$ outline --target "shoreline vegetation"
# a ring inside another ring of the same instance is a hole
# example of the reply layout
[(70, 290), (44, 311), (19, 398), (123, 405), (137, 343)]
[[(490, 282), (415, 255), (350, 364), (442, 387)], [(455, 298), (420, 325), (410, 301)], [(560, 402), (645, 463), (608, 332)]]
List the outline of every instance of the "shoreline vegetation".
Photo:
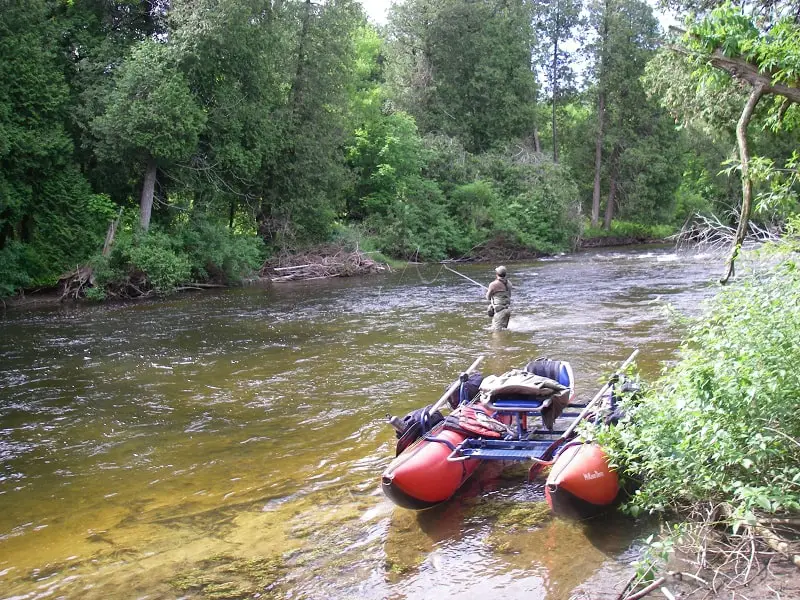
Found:
[(733, 286), (724, 286), (707, 302), (703, 315), (690, 320), (675, 362), (654, 382), (646, 384), (642, 395), (625, 399), (620, 405), (626, 416), (615, 427), (601, 426), (590, 434), (607, 450), (610, 461), (636, 488), (622, 508), (631, 515), (658, 514), (662, 523), (661, 535), (647, 541), (636, 572), (620, 600), (637, 598), (666, 589), (665, 596), (686, 597), (693, 592), (712, 598), (799, 598), (800, 592), (800, 416), (795, 402), (800, 392), (800, 378), (796, 366), (800, 358), (800, 292), (798, 217), (789, 220), (787, 236), (755, 251), (759, 263)]
[[(391, 271), (407, 263), (398, 259), (388, 258), (378, 250), (365, 251), (346, 242), (322, 244), (303, 251), (281, 253), (266, 260), (252, 275), (243, 277), (241, 281), (228, 283), (216, 282), (188, 282), (175, 286), (166, 293), (149, 284), (145, 273), (139, 273), (135, 295), (105, 294), (101, 297), (87, 293), (95, 285), (93, 269), (87, 265), (63, 275), (55, 287), (20, 290), (16, 295), (2, 299), (3, 308), (23, 309), (57, 305), (66, 302), (79, 303), (95, 303), (109, 300), (126, 301), (158, 298), (176, 293), (209, 289), (221, 289), (259, 283), (270, 284), (344, 277), (363, 276)], [(630, 231), (634, 227), (635, 233), (627, 235), (605, 230), (594, 231), (590, 237), (584, 237), (577, 242), (574, 250), (622, 246), (672, 243), (669, 237), (652, 237), (646, 227), (624, 224), (623, 229)], [(452, 262), (490, 263), (540, 258), (545, 255), (536, 251), (507, 244), (501, 238), (473, 248), (470, 256), (461, 259), (438, 261), (443, 263)], [(658, 228), (656, 233), (666, 233), (663, 228)], [(112, 284), (119, 288), (121, 284)]]

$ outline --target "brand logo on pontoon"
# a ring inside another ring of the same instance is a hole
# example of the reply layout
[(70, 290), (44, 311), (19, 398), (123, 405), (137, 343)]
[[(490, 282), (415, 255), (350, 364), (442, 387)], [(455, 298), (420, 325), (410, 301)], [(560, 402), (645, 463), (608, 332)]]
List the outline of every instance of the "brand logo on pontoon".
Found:
[(592, 473), (584, 473), (583, 475), (585, 480), (592, 480), (604, 477), (605, 473), (597, 471), (596, 471)]

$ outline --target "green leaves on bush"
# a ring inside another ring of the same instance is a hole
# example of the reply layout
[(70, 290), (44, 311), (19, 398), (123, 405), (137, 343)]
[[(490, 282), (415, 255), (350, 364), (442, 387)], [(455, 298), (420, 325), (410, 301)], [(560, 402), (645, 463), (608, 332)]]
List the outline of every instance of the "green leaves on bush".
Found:
[(180, 226), (174, 236), (155, 228), (144, 234), (134, 226), (129, 226), (120, 231), (108, 257), (97, 257), (93, 262), (96, 290), (90, 293), (94, 299), (102, 299), (104, 289), (122, 290), (133, 283), (142, 294), (152, 290), (159, 294), (167, 294), (183, 283), (212, 281), (226, 283), (236, 283), (259, 267), (263, 259), (263, 241), (254, 234), (238, 234), (221, 225), (202, 220)]
[(632, 509), (658, 511), (670, 507), (684, 507), (700, 501), (726, 502), (734, 506), (734, 518), (743, 522), (757, 511), (775, 513), (800, 510), (800, 412), (797, 407), (800, 388), (800, 275), (792, 258), (731, 288), (724, 288), (710, 304), (707, 315), (696, 321), (680, 351), (680, 361), (664, 374), (640, 404), (626, 407), (629, 416), (621, 426), (602, 432), (600, 439), (610, 450), (613, 462), (621, 466), (626, 473), (644, 481), (631, 502)]

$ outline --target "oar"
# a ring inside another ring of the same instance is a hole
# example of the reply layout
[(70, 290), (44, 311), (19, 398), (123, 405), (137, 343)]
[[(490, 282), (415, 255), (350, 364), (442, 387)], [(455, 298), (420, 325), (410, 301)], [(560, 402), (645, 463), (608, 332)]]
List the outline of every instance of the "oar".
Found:
[[(428, 412), (428, 414), (432, 414), (443, 407), (448, 400), (450, 396), (461, 384), (461, 376), (460, 378), (449, 387), (442, 396), (431, 408)], [(485, 357), (480, 355), (468, 368), (462, 375), (468, 375), (474, 372)]]
[(488, 290), (488, 287), (468, 277), (453, 269), (448, 267), (447, 265), (443, 264), (442, 266), (446, 269), (463, 278), (483, 288)]
[(589, 402), (566, 430), (550, 445), (537, 462), (532, 465), (529, 471), (529, 480), (536, 476), (539, 470), (551, 460), (555, 452), (566, 440), (570, 438), (575, 429), (578, 425), (603, 397), (604, 395), (619, 378), (619, 374), (627, 368), (639, 353), (639, 349), (635, 349), (631, 354), (622, 364), (595, 396)]

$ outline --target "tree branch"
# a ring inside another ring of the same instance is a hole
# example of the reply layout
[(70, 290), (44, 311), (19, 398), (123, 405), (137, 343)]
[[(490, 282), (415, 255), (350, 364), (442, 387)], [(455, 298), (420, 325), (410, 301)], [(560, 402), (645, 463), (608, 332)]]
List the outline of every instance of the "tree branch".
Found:
[(719, 281), (724, 285), (735, 272), (735, 262), (747, 232), (752, 201), (752, 181), (749, 174), (749, 152), (746, 133), (748, 125), (751, 119), (756, 106), (760, 99), (764, 94), (764, 87), (756, 84), (753, 88), (737, 124), (737, 139), (741, 164), (741, 172), (743, 196), (742, 205), (737, 231), (734, 239), (730, 257), (727, 264), (727, 274)]
[(713, 66), (729, 73), (732, 77), (749, 83), (752, 87), (762, 87), (762, 94), (773, 94), (782, 96), (795, 103), (800, 103), (800, 88), (792, 87), (779, 83), (774, 83), (771, 71), (763, 73), (759, 71), (758, 66), (739, 58), (725, 56), (720, 49), (715, 49), (708, 62)]
[[(748, 83), (752, 86), (761, 86), (764, 94), (773, 94), (781, 96), (787, 99), (791, 102), (800, 103), (800, 88), (773, 82), (773, 71), (761, 72), (758, 66), (741, 58), (726, 56), (718, 47), (708, 56), (676, 44), (670, 44), (666, 47), (674, 52), (689, 57), (706, 59), (710, 65), (726, 72), (736, 79)], [(685, 30), (674, 29), (685, 34)]]

